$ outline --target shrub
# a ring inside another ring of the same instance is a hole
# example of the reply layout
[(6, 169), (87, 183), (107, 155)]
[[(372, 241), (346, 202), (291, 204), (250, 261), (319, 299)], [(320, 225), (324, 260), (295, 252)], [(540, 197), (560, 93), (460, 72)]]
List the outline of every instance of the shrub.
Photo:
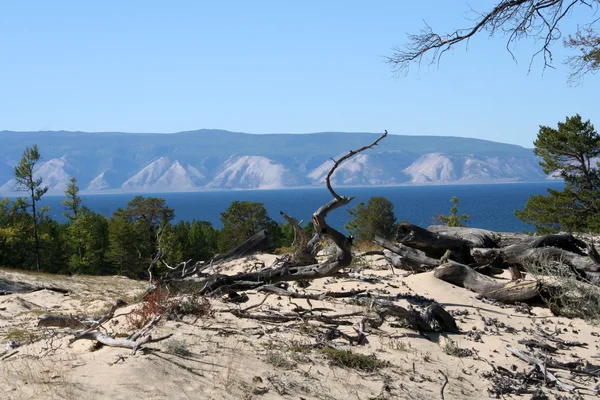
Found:
[(126, 316), (127, 321), (131, 327), (138, 329), (144, 326), (151, 321), (152, 318), (156, 316), (165, 316), (171, 312), (176, 305), (170, 299), (170, 294), (169, 290), (165, 288), (157, 287), (154, 291), (147, 295), (143, 303)]
[(171, 339), (165, 342), (165, 351), (170, 354), (181, 356), (190, 356), (191, 354), (188, 344), (185, 341), (176, 339)]
[(353, 217), (344, 227), (353, 235), (357, 236), (359, 241), (364, 242), (369, 242), (373, 240), (376, 235), (386, 239), (391, 239), (394, 235), (396, 224), (396, 219), (393, 209), (393, 205), (389, 200), (384, 197), (370, 197), (367, 205), (363, 202), (359, 202), (356, 207), (347, 211)]
[(378, 359), (375, 355), (363, 355), (347, 350), (339, 350), (327, 347), (320, 351), (329, 359), (331, 364), (337, 366), (368, 372), (372, 372), (390, 365), (390, 363), (386, 361)]
[(457, 196), (453, 196), (450, 201), (452, 204), (449, 215), (437, 214), (434, 218), (434, 223), (440, 223), (447, 226), (454, 227), (461, 227), (466, 226), (466, 221), (470, 218), (470, 214), (458, 214), (458, 208), (459, 200)]
[(578, 317), (589, 321), (596, 322), (600, 321), (600, 287), (592, 284), (586, 281), (569, 266), (560, 262), (549, 260), (537, 260), (539, 261), (524, 264), (525, 270), (540, 283), (542, 289), (540, 295), (555, 316)]

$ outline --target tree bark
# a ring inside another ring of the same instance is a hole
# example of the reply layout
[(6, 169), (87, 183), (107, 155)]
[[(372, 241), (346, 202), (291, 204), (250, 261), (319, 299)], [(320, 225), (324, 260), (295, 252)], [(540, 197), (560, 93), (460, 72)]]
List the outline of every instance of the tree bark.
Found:
[(561, 263), (567, 265), (584, 278), (595, 284), (600, 284), (600, 265), (593, 258), (593, 256), (582, 255), (568, 251), (555, 247), (531, 247), (534, 246), (540, 246), (546, 242), (540, 239), (526, 243), (512, 245), (501, 249), (474, 249), (473, 254), (474, 258), (480, 261), (499, 256), (508, 264), (517, 264), (521, 265), (526, 264), (534, 265), (537, 263), (549, 264), (553, 262)]
[(318, 241), (308, 240), (304, 231), (299, 225), (296, 219), (287, 215), (281, 210), (280, 213), (292, 227), (295, 233), (295, 242), (298, 242), (297, 247), (292, 256), (290, 264), (299, 266), (317, 263), (315, 248)]
[(421, 250), (429, 257), (440, 259), (449, 249), (451, 252), (455, 261), (463, 263), (471, 263), (473, 260), (470, 254), (470, 242), (464, 239), (444, 235), (428, 231), (427, 229), (408, 223), (404, 223), (399, 225), (397, 230), (396, 241), (407, 246)]
[(384, 255), (386, 259), (393, 267), (414, 272), (424, 272), (432, 270), (437, 267), (440, 263), (439, 259), (434, 259), (429, 257), (421, 250), (411, 248), (402, 244), (394, 244), (382, 238), (376, 236), (373, 242), (385, 248)]
[(466, 227), (450, 227), (442, 225), (434, 225), (427, 227), (427, 230), (433, 233), (456, 239), (467, 241), (470, 247), (485, 248), (496, 248), (500, 247), (499, 242), (499, 235), (493, 232), (488, 230)]
[(475, 271), (471, 268), (465, 265), (453, 262), (449, 262), (438, 267), (434, 272), (435, 277), (450, 283), (469, 289), (486, 297), (505, 303), (521, 302), (533, 299), (539, 296), (539, 284), (535, 281), (513, 281), (506, 283), (499, 282), (487, 276), (481, 274)]
[(251, 237), (246, 241), (225, 253), (216, 255), (212, 261), (213, 265), (226, 262), (269, 249), (273, 243), (271, 238), (267, 230), (262, 230)]

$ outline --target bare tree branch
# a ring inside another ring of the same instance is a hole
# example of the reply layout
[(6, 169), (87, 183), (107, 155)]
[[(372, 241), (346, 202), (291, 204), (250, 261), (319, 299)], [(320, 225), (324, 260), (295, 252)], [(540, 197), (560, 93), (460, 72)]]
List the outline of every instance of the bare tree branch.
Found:
[[(552, 45), (563, 36), (559, 24), (578, 6), (584, 6), (592, 13), (597, 11), (600, 0), (500, 0), (491, 11), (483, 13), (470, 10), (478, 16), (472, 27), (464, 29), (457, 29), (450, 33), (441, 34), (437, 33), (428, 25), (416, 34), (408, 34), (408, 43), (403, 46), (398, 46), (393, 49), (394, 53), (391, 57), (387, 57), (386, 61), (395, 73), (406, 74), (412, 63), (420, 64), (426, 55), (431, 55), (430, 64), (439, 63), (441, 56), (456, 45), (462, 42), (468, 43), (469, 39), (481, 32), (488, 31), (490, 36), (501, 35), (508, 37), (506, 47), (511, 56), (515, 58), (511, 50), (516, 41), (529, 38), (541, 43), (540, 48), (532, 56), (530, 63), (530, 69), (535, 58), (541, 53), (544, 61), (544, 69), (548, 67), (552, 68), (553, 56), (551, 49)], [(584, 66), (579, 72), (589, 72)]]

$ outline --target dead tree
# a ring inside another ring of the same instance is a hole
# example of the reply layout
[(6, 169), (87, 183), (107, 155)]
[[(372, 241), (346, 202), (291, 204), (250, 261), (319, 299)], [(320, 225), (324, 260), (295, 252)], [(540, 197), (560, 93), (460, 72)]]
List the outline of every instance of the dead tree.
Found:
[(304, 231), (300, 226), (298, 222), (295, 218), (289, 216), (281, 210), (280, 213), (292, 227), (295, 234), (294, 245), (297, 246), (289, 261), (290, 265), (300, 266), (309, 265), (317, 263), (316, 256), (319, 249), (318, 245), (320, 236), (315, 233), (310, 241), (308, 239)]
[(218, 289), (224, 287), (229, 287), (243, 283), (245, 288), (257, 287), (265, 284), (286, 281), (309, 280), (331, 276), (351, 264), (353, 258), (351, 249), (352, 245), (352, 237), (348, 237), (327, 224), (326, 217), (331, 211), (346, 205), (352, 201), (353, 197), (339, 196), (332, 187), (330, 180), (332, 175), (343, 162), (360, 153), (377, 145), (381, 140), (387, 136), (387, 131), (369, 145), (350, 151), (339, 159), (334, 161), (333, 165), (325, 179), (327, 188), (333, 197), (331, 201), (319, 208), (313, 215), (313, 221), (317, 232), (333, 241), (339, 249), (336, 254), (324, 262), (303, 266), (294, 266), (284, 265), (252, 273), (245, 273), (232, 276), (217, 274), (204, 281), (198, 293), (202, 295), (213, 293)]
[(574, 238), (571, 234), (557, 234), (555, 235), (548, 235), (536, 238), (528, 238), (518, 243), (499, 249), (473, 249), (473, 255), (476, 260), (483, 262), (492, 258), (499, 257), (507, 264), (514, 264), (521, 265), (526, 264), (533, 265), (541, 263), (547, 264), (560, 263), (568, 266), (581, 277), (595, 284), (600, 283), (600, 266), (595, 248), (578, 239)]
[(505, 303), (509, 303), (522, 302), (534, 299), (539, 296), (539, 283), (531, 280), (527, 281), (517, 280), (503, 283), (480, 273), (465, 265), (453, 262), (450, 262), (437, 267), (434, 272), (435, 277), (445, 281), (471, 290), (488, 298)]
[(440, 260), (428, 257), (423, 251), (409, 247), (399, 243), (395, 244), (382, 238), (376, 236), (374, 242), (384, 248), (384, 256), (389, 263), (395, 268), (411, 271), (416, 273), (429, 271), (440, 265)]
[(432, 232), (424, 228), (408, 223), (402, 223), (397, 227), (396, 241), (407, 246), (421, 250), (429, 257), (440, 259), (450, 249), (453, 259), (458, 262), (465, 263), (469, 263), (473, 262), (470, 252), (471, 245), (467, 240), (438, 233)]
[(475, 248), (496, 248), (500, 247), (499, 242), (499, 235), (498, 235), (491, 231), (482, 229), (466, 227), (453, 227), (441, 225), (434, 225), (427, 227), (427, 231), (447, 237), (463, 240), (468, 242), (470, 247)]

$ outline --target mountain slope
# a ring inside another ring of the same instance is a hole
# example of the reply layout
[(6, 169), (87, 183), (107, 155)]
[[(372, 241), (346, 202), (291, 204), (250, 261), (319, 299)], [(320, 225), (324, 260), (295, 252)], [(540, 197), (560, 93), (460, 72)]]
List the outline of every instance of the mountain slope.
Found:
[[(336, 159), (351, 149), (361, 147), (377, 138), (379, 134), (330, 132), (299, 135), (279, 134), (254, 135), (217, 130), (198, 130), (171, 134), (138, 133), (32, 132), (0, 132), (0, 161), (0, 193), (10, 193), (13, 167), (26, 146), (37, 144), (45, 162), (40, 164), (39, 174), (54, 192), (63, 190), (70, 176), (76, 176), (81, 187), (89, 192), (108, 191), (152, 192), (161, 191), (184, 191), (210, 189), (272, 189), (286, 187), (321, 185), (332, 164), (331, 158)], [(532, 150), (513, 145), (468, 138), (423, 136), (403, 136), (391, 134), (375, 148), (359, 155), (342, 164), (332, 178), (336, 185), (374, 185), (431, 184), (543, 180), (545, 177)]]
[[(61, 158), (55, 158), (45, 162), (40, 163), (37, 168), (34, 169), (34, 179), (42, 178), (42, 186), (46, 186), (49, 188), (48, 193), (62, 193), (66, 188), (71, 178), (72, 177), (76, 177), (78, 171), (67, 160), (65, 156)], [(13, 178), (4, 183), (0, 188), (0, 192), (14, 192), (16, 187), (16, 180)]]
[(297, 176), (283, 165), (274, 162), (266, 157), (254, 156), (232, 156), (224, 165), (211, 182), (207, 186), (207, 188), (250, 189), (279, 189), (288, 186), (297, 186), (301, 183)]

